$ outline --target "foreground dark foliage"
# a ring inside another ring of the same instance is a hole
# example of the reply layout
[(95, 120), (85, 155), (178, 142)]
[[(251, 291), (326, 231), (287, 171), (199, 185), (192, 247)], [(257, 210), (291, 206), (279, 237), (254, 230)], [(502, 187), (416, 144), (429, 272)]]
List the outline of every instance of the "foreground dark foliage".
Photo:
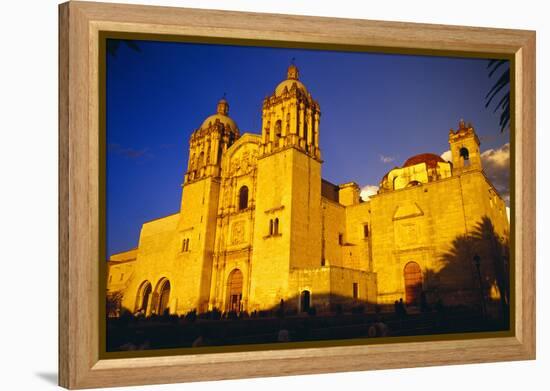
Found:
[[(194, 311), (182, 316), (171, 315), (155, 316), (149, 318), (135, 317), (128, 313), (123, 313), (120, 318), (107, 319), (107, 351), (158, 349), (207, 346), (220, 346), (288, 342), (331, 340), (388, 336), (407, 336), (506, 330), (508, 323), (498, 319), (484, 317), (478, 308), (447, 308), (439, 306), (431, 311), (404, 314), (386, 313), (353, 313), (339, 314), (335, 313), (318, 315), (313, 312), (301, 316), (277, 317), (275, 313), (251, 316), (247, 314), (226, 314), (222, 317), (217, 311), (198, 315)], [(381, 336), (380, 325), (387, 330), (387, 334)]]

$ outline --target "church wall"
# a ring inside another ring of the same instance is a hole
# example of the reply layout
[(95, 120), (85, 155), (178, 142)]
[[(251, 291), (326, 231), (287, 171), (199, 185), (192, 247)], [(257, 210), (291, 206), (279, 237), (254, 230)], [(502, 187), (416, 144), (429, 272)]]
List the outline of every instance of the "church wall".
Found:
[(108, 262), (107, 281), (107, 292), (115, 292), (120, 291), (126, 288), (134, 274), (135, 264), (135, 260), (130, 261), (120, 262)]
[[(481, 171), (470, 171), (461, 175), (414, 187), (385, 193), (372, 197), (372, 241), (374, 269), (378, 277), (379, 303), (390, 303), (401, 298), (405, 299), (404, 266), (411, 261), (418, 263), (422, 271), (423, 289), (427, 294), (428, 300), (435, 301), (439, 296), (448, 304), (467, 303), (477, 299), (474, 263), (469, 261), (473, 254), (466, 254), (462, 248), (455, 248), (454, 243), (467, 233), (473, 233), (483, 216), (487, 215), (494, 221), (496, 230), (507, 236), (507, 223), (503, 201), (495, 194), (489, 196), (491, 187)], [(460, 267), (455, 266), (457, 250), (463, 260)]]
[(286, 308), (291, 308), (301, 311), (300, 297), (301, 293), (305, 291), (310, 292), (310, 306), (315, 307), (318, 312), (326, 311), (330, 310), (329, 300), (331, 292), (331, 267), (325, 266), (326, 267), (307, 268), (293, 269), (289, 276), (289, 290)]
[[(331, 267), (331, 293), (332, 299), (331, 301), (333, 305), (338, 304), (342, 305), (344, 309), (350, 309), (351, 306), (363, 304), (363, 305), (370, 301), (371, 303), (376, 301), (376, 290), (373, 284), (373, 280), (368, 273), (361, 271), (348, 268), (335, 267)], [(357, 298), (354, 298), (353, 293), (354, 289), (353, 287), (354, 283), (357, 284)]]
[(468, 231), (475, 231), (482, 216), (487, 216), (493, 224), (497, 233), (502, 236), (508, 236), (509, 232), (509, 226), (506, 214), (506, 205), (481, 171), (468, 171), (461, 174), (464, 199), (464, 205)]
[(417, 181), (423, 183), (428, 183), (428, 172), (425, 163), (393, 170), (392, 169), (389, 179), (393, 184), (393, 189), (400, 189), (404, 188), (412, 181)]
[(178, 263), (183, 279), (183, 284), (178, 291), (178, 296), (182, 296), (179, 303), (178, 312), (187, 312), (194, 309), (201, 311), (207, 310), (210, 292), (212, 266), (216, 228), (217, 211), (220, 185), (218, 180), (207, 178), (187, 184), (183, 192), (181, 218), (178, 224), (178, 235), (181, 242), (185, 238), (189, 239), (189, 249), (180, 253), (177, 258)]
[[(361, 271), (335, 266), (323, 266), (325, 267), (293, 269), (290, 274), (289, 293), (289, 298), (286, 302), (285, 308), (294, 308), (300, 311), (300, 298), (303, 291), (310, 291), (310, 304), (320, 312), (330, 311), (334, 312), (339, 304), (343, 310), (350, 310), (353, 306), (364, 305), (372, 304), (376, 302), (376, 285), (375, 276)], [(357, 298), (354, 298), (354, 283), (357, 283)]]
[[(128, 309), (132, 312), (135, 311), (136, 298), (138, 293), (138, 289), (144, 281), (149, 281), (154, 289), (158, 283), (162, 278), (169, 278), (172, 288), (176, 288), (180, 284), (175, 263), (175, 254), (179, 251), (178, 242), (176, 239), (175, 230), (179, 216), (177, 213), (169, 216), (148, 222), (143, 225), (141, 230), (137, 255), (134, 268), (134, 272), (127, 286), (122, 303), (122, 306)], [(170, 308), (175, 308), (176, 303), (175, 296), (171, 294)]]
[(125, 289), (132, 277), (133, 277), (137, 255), (137, 249), (130, 250), (115, 254), (112, 255), (107, 263), (107, 292), (116, 292)]
[[(292, 179), (293, 170), (292, 149), (285, 150), (257, 160), (257, 180), (255, 217), (253, 239), (253, 249), (250, 292), (248, 307), (250, 312), (278, 304), (281, 298), (285, 298), (288, 291), (288, 277), (290, 265), (290, 232), (292, 193)], [(276, 218), (279, 222), (279, 233), (270, 233), (270, 220), (273, 224)]]
[(303, 268), (316, 267), (321, 264), (321, 180), (321, 163), (292, 147), (290, 151), (292, 162), (292, 176), (286, 180), (291, 180), (291, 198), (288, 202), (291, 206), (291, 226), (287, 226), (291, 239), (290, 268)]
[[(243, 284), (242, 301), (243, 309), (247, 309), (250, 286), (249, 274), (252, 257), (252, 246), (255, 220), (257, 173), (257, 158), (259, 137), (256, 135), (244, 134), (223, 156), (222, 184), (221, 188), (218, 213), (214, 262), (209, 308), (225, 309), (227, 305), (227, 288), (229, 273), (238, 268), (243, 274)], [(248, 189), (248, 202), (247, 209), (239, 210), (240, 188), (245, 185)]]
[[(349, 245), (344, 248), (344, 253), (343, 257), (344, 261), (343, 266), (364, 271), (372, 271), (372, 255), (370, 250), (372, 237), (371, 210), (371, 202), (362, 202), (345, 208), (346, 216), (346, 221), (345, 240)], [(365, 226), (367, 226), (367, 236), (365, 236)]]
[(345, 241), (345, 207), (336, 202), (330, 201), (324, 198), (322, 199), (323, 211), (323, 219), (322, 224), (324, 253), (325, 265), (343, 266), (342, 253), (343, 255), (343, 247), (339, 242), (339, 235), (342, 234)]
[(454, 177), (434, 182), (381, 194), (371, 197), (373, 266), (378, 278), (377, 284), (380, 304), (388, 304), (405, 297), (404, 267), (409, 262), (416, 262), (422, 270), (423, 290), (431, 292), (437, 288), (437, 274), (443, 266), (442, 254), (450, 250), (449, 245), (456, 237), (464, 233), (465, 223), (459, 178)]

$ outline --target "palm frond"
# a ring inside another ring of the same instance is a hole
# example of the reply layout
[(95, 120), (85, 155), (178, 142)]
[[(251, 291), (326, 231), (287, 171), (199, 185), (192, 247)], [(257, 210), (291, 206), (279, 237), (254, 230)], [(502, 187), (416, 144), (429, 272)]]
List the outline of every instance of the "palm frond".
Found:
[(503, 93), (493, 111), (495, 113), (500, 110), (501, 112), (499, 119), (500, 132), (502, 133), (509, 126), (510, 120), (510, 92), (509, 88), (510, 84), (510, 72), (509, 61), (507, 60), (492, 59), (488, 61), (487, 67), (489, 79), (496, 75), (497, 70), (502, 70), (502, 67), (508, 65), (507, 69), (502, 72), (497, 80), (486, 95), (485, 98), (485, 108), (488, 108), (492, 104), (494, 99), (501, 93)]

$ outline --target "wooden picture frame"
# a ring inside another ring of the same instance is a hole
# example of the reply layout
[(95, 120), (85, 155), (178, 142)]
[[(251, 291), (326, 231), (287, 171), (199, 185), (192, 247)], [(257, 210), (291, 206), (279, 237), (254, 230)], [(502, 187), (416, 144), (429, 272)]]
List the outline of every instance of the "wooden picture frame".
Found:
[[(531, 31), (282, 15), (81, 2), (71, 2), (59, 5), (59, 306), (59, 385), (72, 389), (84, 388), (319, 373), (531, 359), (535, 357), (535, 32)], [(514, 335), (506, 337), (306, 348), (134, 358), (102, 359), (99, 352), (100, 334), (97, 326), (101, 313), (97, 298), (102, 288), (99, 277), (101, 184), (98, 178), (104, 164), (100, 151), (99, 116), (99, 35), (103, 31), (198, 37), (215, 40), (248, 40), (296, 43), (332, 47), (353, 47), (402, 53), (464, 53), (510, 57), (514, 64), (511, 122), (515, 130), (515, 244), (514, 252), (515, 300), (511, 304), (515, 316)]]

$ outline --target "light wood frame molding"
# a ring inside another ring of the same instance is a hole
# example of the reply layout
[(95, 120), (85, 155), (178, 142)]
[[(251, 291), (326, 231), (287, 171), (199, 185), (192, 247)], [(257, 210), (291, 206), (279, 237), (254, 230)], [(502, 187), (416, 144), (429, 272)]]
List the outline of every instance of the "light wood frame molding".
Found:
[[(83, 2), (71, 2), (59, 5), (59, 384), (70, 389), (254, 377), (305, 374), (485, 362), (535, 359), (535, 32), (531, 31), (283, 15)], [(99, 149), (98, 39), (100, 31), (147, 33), (201, 37), (257, 40), (381, 48), (387, 51), (447, 52), (507, 56), (514, 61), (512, 126), (515, 130), (515, 240), (515, 300), (511, 309), (515, 314), (515, 336), (507, 337), (289, 349), (138, 358), (100, 359), (98, 321), (100, 312), (97, 298), (99, 293), (99, 175), (101, 168)]]

